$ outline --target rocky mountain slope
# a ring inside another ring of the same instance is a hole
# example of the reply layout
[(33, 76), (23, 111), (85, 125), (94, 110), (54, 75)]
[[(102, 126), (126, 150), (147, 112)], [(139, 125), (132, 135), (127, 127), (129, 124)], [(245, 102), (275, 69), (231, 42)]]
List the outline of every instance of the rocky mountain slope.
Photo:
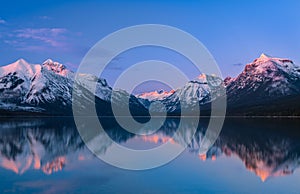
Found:
[(166, 105), (168, 112), (179, 112), (180, 108), (179, 98), (181, 97), (187, 106), (192, 110), (195, 103), (197, 100), (204, 109), (210, 109), (210, 102), (211, 102), (221, 97), (222, 92), (220, 92), (225, 86), (227, 97), (227, 115), (248, 116), (266, 115), (270, 116), (275, 115), (280, 116), (284, 115), (287, 116), (300, 115), (300, 67), (294, 64), (294, 62), (288, 59), (271, 57), (261, 53), (261, 56), (245, 66), (245, 69), (235, 78), (228, 77), (223, 81), (219, 78), (207, 75), (200, 75), (199, 78), (189, 82), (183, 87), (176, 90), (171, 95), (156, 97), (151, 96), (151, 93), (142, 94), (141, 96), (146, 97), (151, 102), (159, 101)]
[[(286, 115), (300, 115), (300, 68), (289, 59), (270, 57), (263, 53), (261, 56), (245, 66), (245, 69), (235, 78), (227, 77), (224, 81), (219, 77), (212, 75), (201, 74), (195, 79), (186, 83), (183, 87), (175, 89), (169, 92), (163, 91), (156, 91), (133, 96), (122, 90), (115, 91), (117, 95), (112, 95), (113, 90), (105, 80), (92, 75), (83, 74), (79, 74), (76, 84), (80, 88), (73, 93), (74, 81), (75, 73), (69, 70), (63, 65), (49, 59), (40, 65), (38, 64), (30, 64), (23, 59), (21, 59), (9, 65), (0, 67), (0, 114), (4, 115), (8, 114), (25, 113), (45, 114), (72, 115), (72, 95), (81, 99), (78, 106), (83, 110), (93, 102), (95, 95), (95, 101), (98, 114), (108, 116), (114, 115), (111, 108), (111, 103), (116, 103), (120, 109), (128, 109), (127, 97), (131, 98), (129, 102), (131, 113), (138, 115), (148, 115), (148, 110), (152, 102), (159, 102), (163, 104), (165, 108), (158, 106), (152, 106), (152, 111), (159, 113), (166, 110), (171, 115), (179, 115), (183, 109), (192, 112), (200, 106), (201, 110), (205, 110), (209, 115), (211, 102), (215, 101), (223, 97), (226, 92), (227, 96), (227, 115), (249, 116), (264, 115), (270, 116), (275, 115), (279, 116)], [(96, 83), (96, 90), (92, 92), (92, 85)]]
[[(74, 82), (75, 73), (69, 70), (63, 65), (50, 59), (41, 64), (30, 64), (23, 59), (21, 59), (7, 66), (0, 67), (0, 112), (3, 114), (29, 113), (42, 114), (72, 115), (72, 93)], [(81, 87), (73, 93), (83, 100), (77, 103), (90, 103), (95, 95), (96, 106), (102, 111), (103, 114), (111, 115), (112, 113), (110, 106), (111, 102), (112, 87), (109, 87), (105, 79), (100, 79), (93, 75), (79, 74), (79, 78), (76, 84)], [(126, 93), (125, 91), (120, 90), (116, 91), (118, 99), (114, 99), (113, 103), (117, 103), (121, 106), (126, 103), (122, 102), (127, 96), (130, 96), (130, 103), (132, 110), (146, 111), (141, 103), (133, 96)], [(96, 83), (96, 91), (92, 91), (91, 85)]]
[(235, 78), (226, 78), (224, 82), (226, 86), (228, 102), (228, 110), (230, 114), (247, 115), (290, 115), (299, 114), (300, 103), (296, 100), (300, 98), (300, 68), (294, 64), (290, 59), (279, 58), (271, 57), (263, 54), (251, 63), (247, 64), (242, 73)]

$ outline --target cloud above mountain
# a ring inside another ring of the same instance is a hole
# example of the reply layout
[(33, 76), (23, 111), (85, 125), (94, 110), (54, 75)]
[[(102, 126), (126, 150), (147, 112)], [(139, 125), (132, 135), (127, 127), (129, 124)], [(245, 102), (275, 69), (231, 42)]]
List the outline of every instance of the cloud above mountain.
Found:
[(9, 39), (8, 39), (4, 41), (4, 42), (13, 46), (17, 49), (20, 50), (28, 50), (32, 51), (37, 50), (43, 50), (56, 48), (63, 49), (67, 49), (67, 36), (70, 32), (67, 29), (63, 28), (25, 28), (23, 29), (19, 29), (14, 31), (7, 36), (11, 38)]

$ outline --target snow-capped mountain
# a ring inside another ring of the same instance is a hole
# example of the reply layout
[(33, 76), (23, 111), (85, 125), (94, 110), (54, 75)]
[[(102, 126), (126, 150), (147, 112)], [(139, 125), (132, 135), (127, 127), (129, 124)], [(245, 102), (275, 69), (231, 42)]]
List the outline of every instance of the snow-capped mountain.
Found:
[[(112, 95), (113, 90), (107, 83), (105, 79), (99, 78), (93, 75), (79, 74), (76, 84), (81, 87), (73, 94), (84, 100), (82, 101), (86, 104), (79, 104), (82, 108), (86, 107), (94, 100), (92, 96), (96, 96), (96, 105), (98, 109), (98, 114), (103, 115), (113, 115), (111, 107), (111, 103), (116, 103), (120, 109), (127, 109), (128, 104), (126, 100), (130, 99), (129, 103), (131, 112), (135, 112), (139, 115), (148, 115), (148, 110), (152, 102), (160, 102), (166, 107), (155, 106), (151, 106), (153, 112), (160, 113), (166, 111), (171, 114), (180, 114), (182, 109), (192, 111), (198, 109), (198, 105), (202, 106), (202, 110), (209, 110), (211, 102), (223, 96), (226, 90), (228, 102), (227, 114), (250, 115), (272, 114), (281, 115), (300, 115), (300, 68), (289, 59), (270, 57), (263, 53), (261, 56), (245, 66), (244, 71), (235, 78), (227, 77), (224, 81), (218, 76), (202, 74), (195, 79), (190, 81), (180, 88), (168, 92), (164, 91), (155, 91), (133, 96), (122, 90), (116, 90), (116, 95)], [(49, 59), (41, 64), (31, 64), (21, 59), (7, 66), (0, 67), (0, 113), (5, 114), (8, 112), (17, 112), (21, 113), (28, 112), (55, 114), (72, 114), (72, 95), (75, 73), (67, 69), (64, 65)], [(96, 89), (94, 92), (91, 86), (96, 83)]]
[[(165, 92), (157, 96), (157, 92), (150, 93), (139, 95), (147, 99), (151, 102), (160, 101), (165, 105), (167, 112), (172, 113), (177, 113), (184, 107), (192, 111), (195, 109), (198, 103), (201, 105), (209, 103), (213, 101), (224, 93), (224, 85), (222, 79), (216, 76), (212, 75), (201, 74), (194, 80), (187, 83), (182, 87), (167, 93)], [(163, 111), (163, 109), (159, 110), (154, 110), (158, 112)]]
[(0, 72), (1, 108), (11, 111), (25, 111), (30, 108), (31, 111), (36, 112), (42, 112), (47, 109), (47, 106), (55, 109), (65, 109), (71, 105), (71, 97), (72, 85), (73, 83), (71, 78), (73, 75), (72, 71), (67, 70), (65, 66), (57, 62), (54, 62), (48, 58), (42, 65), (36, 64), (30, 64), (23, 59), (21, 59), (11, 64), (0, 68)]
[[(284, 99), (288, 99), (289, 103), (291, 102), (300, 95), (300, 68), (294, 64), (291, 60), (282, 58), (278, 58), (267, 56), (266, 54), (262, 54), (259, 58), (255, 59), (252, 63), (246, 65), (246, 66), (242, 73), (235, 78), (231, 78), (229, 77), (224, 80), (226, 86), (228, 102), (228, 106), (233, 109), (239, 107), (251, 107), (252, 109), (258, 105), (263, 105), (266, 107), (258, 109), (267, 109), (267, 103), (274, 103), (274, 108), (277, 106), (277, 112), (280, 108), (275, 103), (281, 103), (276, 100), (280, 100), (282, 105), (284, 103)], [(257, 110), (252, 110), (250, 111), (254, 112)]]
[(138, 98), (146, 99), (150, 101), (161, 100), (162, 100), (167, 97), (173, 94), (176, 91), (172, 90), (171, 91), (157, 90), (159, 91), (147, 92), (137, 95)]
[[(62, 63), (55, 62), (50, 59), (41, 64), (31, 64), (22, 59), (21, 59), (7, 66), (0, 67), (0, 108), (1, 112), (31, 112), (51, 114), (71, 114), (72, 98), (72, 89), (73, 89), (75, 73), (69, 70)], [(75, 95), (77, 95), (86, 102), (93, 100), (91, 97), (96, 96), (96, 100), (101, 107), (108, 106), (111, 102), (112, 87), (109, 87), (105, 79), (101, 79), (93, 75), (79, 74), (77, 83), (76, 84), (81, 86), (81, 90), (75, 90)], [(120, 99), (114, 99), (113, 103), (118, 103), (122, 104), (125, 97), (129, 95), (122, 91), (116, 91), (119, 95)], [(130, 96), (131, 104), (132, 106), (136, 105), (140, 108), (143, 107), (134, 96)], [(96, 92), (93, 91), (91, 85), (96, 83)]]
[[(261, 54), (259, 58), (255, 59), (252, 63), (246, 65), (242, 73), (235, 78), (227, 77), (223, 82), (221, 78), (215, 76), (202, 74), (196, 79), (187, 83), (186, 85), (171, 92), (151, 92), (138, 95), (142, 102), (148, 108), (152, 102), (160, 101), (165, 105), (167, 112), (178, 114), (183, 106), (192, 112), (198, 102), (203, 109), (210, 109), (209, 104), (223, 95), (226, 88), (228, 103), (227, 114), (258, 115), (270, 114), (281, 115), (292, 115), (299, 114), (300, 104), (300, 67), (295, 65), (290, 59), (271, 57), (265, 54)], [(161, 109), (154, 110), (160, 112), (165, 110)], [(182, 103), (179, 102), (182, 98)]]
[(294, 64), (292, 60), (271, 57), (263, 54), (258, 58), (251, 63), (246, 65), (244, 70), (238, 77), (234, 78), (227, 78), (225, 83), (227, 84), (228, 94), (239, 95), (243, 94), (243, 90), (254, 92), (259, 91), (262, 96), (268, 95), (274, 97), (285, 95), (289, 95), (298, 94), (300, 91), (299, 85), (300, 75), (300, 68)]

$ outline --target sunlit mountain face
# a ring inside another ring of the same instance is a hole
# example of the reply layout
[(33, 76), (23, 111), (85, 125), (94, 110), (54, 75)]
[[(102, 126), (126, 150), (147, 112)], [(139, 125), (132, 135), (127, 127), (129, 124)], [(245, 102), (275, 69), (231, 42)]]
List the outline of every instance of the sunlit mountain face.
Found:
[(244, 70), (235, 78), (227, 77), (224, 81), (226, 86), (228, 101), (228, 113), (234, 115), (289, 115), (287, 116), (299, 115), (300, 80), (300, 68), (291, 59), (272, 57), (265, 54), (261, 54), (261, 56), (245, 66)]
[[(244, 69), (236, 78), (228, 77), (223, 80), (212, 75), (201, 74), (195, 79), (189, 82), (184, 86), (170, 93), (162, 91), (161, 93), (153, 92), (138, 95), (138, 97), (146, 98), (151, 102), (159, 101), (166, 105), (168, 112), (177, 112), (180, 108), (180, 104), (178, 96), (182, 96), (186, 104), (192, 105), (192, 101), (196, 99), (206, 109), (206, 105), (213, 101), (217, 100), (222, 96), (220, 91), (223, 89), (222, 84), (224, 84), (224, 89), (226, 89), (227, 99), (227, 115), (242, 116), (257, 116), (261, 115), (268, 116), (292, 116), (299, 115), (300, 105), (299, 101), (300, 97), (300, 67), (291, 60), (289, 59), (269, 56), (263, 53), (251, 62), (245, 65)], [(211, 84), (213, 83), (220, 83), (218, 84)]]
[[(214, 75), (202, 74), (178, 88), (174, 88), (170, 91), (156, 91), (134, 95), (128, 93), (120, 88), (115, 89), (115, 95), (112, 95), (113, 91), (105, 79), (97, 77), (93, 75), (79, 74), (75, 81), (75, 73), (68, 69), (62, 64), (49, 59), (40, 64), (31, 64), (23, 59), (21, 59), (11, 64), (0, 67), (0, 115), (17, 115), (24, 114), (47, 115), (72, 115), (72, 104), (79, 108), (78, 114), (92, 106), (91, 102), (95, 101), (97, 112), (99, 116), (113, 116), (111, 104), (116, 104), (123, 113), (130, 106), (131, 114), (138, 116), (149, 116), (149, 108), (152, 102), (161, 102), (165, 107), (158, 106), (158, 107), (153, 106), (151, 111), (159, 115), (166, 110), (168, 115), (177, 116), (181, 114), (181, 110), (188, 110), (190, 114), (199, 109), (204, 110), (204, 115), (210, 115), (211, 103), (227, 97), (227, 115), (242, 116), (255, 116), (259, 115), (270, 116), (300, 116), (300, 106), (299, 102), (300, 96), (300, 67), (290, 59), (273, 57), (261, 53), (261, 56), (255, 59), (250, 63), (246, 65), (243, 71), (235, 78), (228, 77), (224, 79)], [(93, 92), (93, 85), (97, 86)], [(127, 104), (129, 97), (129, 105)]]
[[(22, 59), (20, 59), (15, 62), (6, 66), (0, 67), (0, 115), (46, 115), (50, 116), (55, 115), (72, 115), (72, 103), (79, 107), (77, 112), (82, 112), (80, 108), (92, 106), (90, 102), (95, 102), (99, 115), (104, 115), (108, 116), (112, 115), (111, 104), (116, 103), (121, 109), (125, 107), (127, 108), (127, 103), (124, 102), (124, 99), (130, 99), (130, 107), (133, 114), (138, 112), (142, 115), (147, 115), (147, 112), (143, 105), (137, 100), (135, 96), (129, 94), (125, 91), (121, 90), (115, 91), (116, 95), (112, 99), (112, 88), (107, 84), (106, 80), (97, 77), (93, 75), (83, 74), (79, 74), (77, 79), (75, 82), (75, 73), (62, 64), (49, 59), (40, 64), (32, 64)], [(95, 85), (95, 90), (93, 90), (93, 85)], [(72, 98), (81, 100), (72, 100)]]
[[(187, 149), (189, 155), (194, 156), (194, 160), (209, 161), (218, 161), (219, 158), (235, 159), (243, 163), (246, 170), (257, 175), (263, 182), (273, 177), (292, 175), (299, 166), (300, 162), (300, 134), (298, 131), (299, 121), (295, 120), (259, 120), (255, 119), (241, 120), (232, 119), (226, 121), (220, 136), (212, 148), (205, 154), (200, 154), (199, 150), (207, 125), (207, 121), (201, 121), (197, 131)], [(13, 172), (20, 175), (25, 176), (27, 171), (41, 171), (46, 174), (52, 174), (56, 172), (63, 171), (65, 167), (92, 160), (98, 160), (85, 146), (78, 133), (71, 119), (53, 119), (38, 118), (33, 120), (19, 119), (1, 120), (0, 155), (0, 164), (2, 168)], [(138, 149), (142, 147), (147, 149), (156, 147), (168, 141), (174, 144), (184, 145), (188, 139), (190, 132), (190, 125), (184, 126), (186, 132), (174, 137), (174, 133), (178, 127), (179, 119), (172, 118), (166, 121), (159, 131), (151, 135), (134, 135), (118, 127), (110, 128), (106, 129), (106, 133), (116, 142), (123, 146)], [(112, 142), (107, 142), (99, 141), (98, 147), (102, 154), (108, 152)], [(105, 134), (97, 134), (100, 136)]]

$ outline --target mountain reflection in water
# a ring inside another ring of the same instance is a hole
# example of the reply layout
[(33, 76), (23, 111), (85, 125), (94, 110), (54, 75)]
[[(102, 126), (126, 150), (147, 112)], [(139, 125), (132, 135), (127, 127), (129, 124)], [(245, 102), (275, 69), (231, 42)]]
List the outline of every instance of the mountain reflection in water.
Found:
[[(199, 160), (218, 160), (219, 156), (231, 157), (235, 157), (244, 163), (245, 168), (249, 171), (255, 173), (263, 181), (271, 177), (283, 176), (292, 174), (298, 167), (300, 163), (300, 142), (299, 121), (295, 120), (251, 119), (227, 119), (220, 135), (213, 147), (205, 154), (199, 154), (199, 147), (207, 125), (207, 121), (201, 121), (197, 131), (187, 149), (192, 154), (198, 155)], [(23, 174), (29, 170), (40, 170), (47, 174), (63, 170), (66, 165), (88, 159), (97, 159), (94, 155), (88, 151), (80, 137), (71, 118), (40, 118), (14, 119), (2, 119), (0, 122), (0, 164), (2, 168), (13, 171), (17, 174)], [(178, 126), (179, 119), (173, 118), (166, 120), (163, 126), (156, 133), (149, 135), (135, 135), (124, 130), (118, 127), (113, 127), (106, 129), (106, 133), (116, 142), (122, 145), (136, 149), (147, 149), (155, 147), (168, 141), (172, 143), (184, 145), (188, 140), (191, 132), (189, 126), (183, 126), (185, 133), (173, 136)], [(104, 155), (109, 149), (111, 142), (99, 141), (98, 149)], [(101, 132), (98, 136), (102, 136)]]

